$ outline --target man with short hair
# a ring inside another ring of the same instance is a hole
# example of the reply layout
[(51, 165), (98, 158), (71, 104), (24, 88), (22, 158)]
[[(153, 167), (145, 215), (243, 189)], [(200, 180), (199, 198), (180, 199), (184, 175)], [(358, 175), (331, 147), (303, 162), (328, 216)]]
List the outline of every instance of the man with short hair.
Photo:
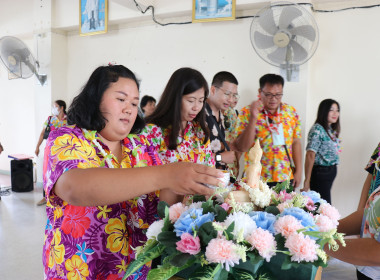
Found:
[(233, 97), (238, 95), (237, 89), (238, 85), (238, 82), (235, 76), (229, 72), (223, 71), (216, 74), (213, 79), (211, 84), (209, 96), (206, 101), (206, 118), (210, 132), (211, 149), (214, 155), (216, 164), (216, 168), (220, 169), (227, 170), (227, 164), (233, 163), (235, 159), (235, 153), (231, 149), (225, 138), (225, 129), (223, 111), (228, 109), (232, 101)]
[[(250, 105), (243, 108), (239, 114), (239, 118), (238, 137), (233, 145), (241, 152), (247, 152), (254, 144), (258, 138), (264, 153), (261, 160), (262, 168), (261, 176), (265, 179), (270, 187), (274, 186), (278, 183), (291, 179), (293, 187), (298, 187), (301, 181), (302, 173), (301, 127), (300, 119), (294, 107), (282, 102), (284, 80), (281, 76), (274, 74), (266, 74), (260, 78), (259, 99), (255, 101)], [(249, 164), (247, 153), (245, 156), (245, 170)], [(294, 172), (291, 171), (293, 166)]]

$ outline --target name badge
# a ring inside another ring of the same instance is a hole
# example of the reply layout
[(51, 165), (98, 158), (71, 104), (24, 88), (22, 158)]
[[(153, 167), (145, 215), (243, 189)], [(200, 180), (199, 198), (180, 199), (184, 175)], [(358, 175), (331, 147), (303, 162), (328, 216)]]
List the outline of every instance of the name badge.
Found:
[(284, 136), (283, 127), (282, 123), (281, 123), (277, 125), (277, 129), (275, 130), (271, 130), (273, 145), (276, 146), (281, 146), (285, 145), (285, 140)]

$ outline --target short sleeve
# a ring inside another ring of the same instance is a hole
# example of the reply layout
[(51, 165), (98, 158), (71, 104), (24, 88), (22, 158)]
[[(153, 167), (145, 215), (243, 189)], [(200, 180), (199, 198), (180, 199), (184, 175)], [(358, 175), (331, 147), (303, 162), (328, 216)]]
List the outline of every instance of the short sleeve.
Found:
[(373, 174), (376, 162), (380, 161), (379, 160), (380, 154), (380, 142), (372, 154), (370, 159), (365, 168), (365, 169), (368, 173)]
[(320, 126), (316, 125), (313, 125), (313, 126), (310, 130), (308, 136), (308, 140), (306, 150), (308, 151), (312, 151), (316, 153), (319, 150), (322, 143), (321, 138), (321, 131), (318, 127)]
[(47, 168), (44, 185), (45, 191), (47, 192), (47, 196), (50, 202), (54, 206), (62, 206), (63, 200), (55, 195), (52, 190), (55, 184), (62, 174), (72, 169), (79, 168), (83, 168), (100, 167), (100, 161), (94, 148), (85, 140), (80, 138), (73, 133), (70, 133), (69, 130), (63, 128), (50, 133), (51, 135), (48, 140), (45, 152), (48, 152)]
[(51, 119), (51, 116), (49, 116), (44, 123), (43, 126), (44, 130), (46, 128), (48, 124), (50, 119)]
[(293, 132), (293, 139), (301, 138), (301, 119), (297, 112), (296, 112), (294, 108), (294, 112), (295, 126)]
[(249, 124), (250, 112), (250, 106), (246, 106), (240, 110), (238, 117), (238, 121), (236, 129), (237, 135), (238, 136), (243, 132), (248, 125)]

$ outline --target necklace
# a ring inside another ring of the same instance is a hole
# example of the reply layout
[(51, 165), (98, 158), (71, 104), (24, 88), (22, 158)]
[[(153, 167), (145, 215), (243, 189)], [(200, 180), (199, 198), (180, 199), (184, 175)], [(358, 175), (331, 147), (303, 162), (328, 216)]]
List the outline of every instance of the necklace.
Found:
[(112, 155), (109, 154), (105, 152), (105, 151), (98, 141), (97, 140), (95, 136), (96, 132), (97, 131), (93, 131), (93, 133), (91, 133), (87, 130), (83, 128), (82, 129), (82, 130), (84, 133), (85, 138), (91, 141), (98, 149), (103, 156), (109, 168), (115, 168), (111, 160), (112, 156)]

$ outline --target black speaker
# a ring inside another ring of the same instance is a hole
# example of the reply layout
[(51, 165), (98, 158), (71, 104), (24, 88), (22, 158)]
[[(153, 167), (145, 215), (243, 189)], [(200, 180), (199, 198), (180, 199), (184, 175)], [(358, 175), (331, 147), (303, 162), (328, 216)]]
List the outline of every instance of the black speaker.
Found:
[(12, 191), (17, 192), (28, 192), (33, 190), (34, 189), (33, 178), (33, 163), (31, 159), (26, 159), (24, 160), (11, 160), (11, 181)]

